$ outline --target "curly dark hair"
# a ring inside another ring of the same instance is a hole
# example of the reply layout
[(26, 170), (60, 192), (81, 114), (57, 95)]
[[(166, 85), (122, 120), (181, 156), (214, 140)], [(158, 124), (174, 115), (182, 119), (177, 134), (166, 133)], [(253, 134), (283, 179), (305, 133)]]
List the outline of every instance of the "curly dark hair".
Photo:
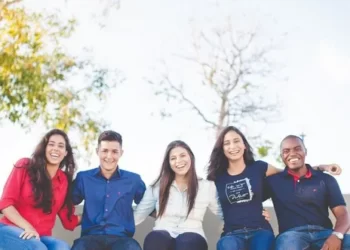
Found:
[(33, 195), (34, 193), (35, 206), (38, 208), (42, 208), (44, 213), (50, 214), (52, 211), (52, 201), (53, 197), (52, 184), (51, 179), (47, 171), (46, 167), (47, 163), (46, 154), (46, 148), (48, 143), (51, 136), (56, 135), (60, 135), (64, 138), (67, 154), (64, 158), (60, 164), (59, 168), (64, 171), (67, 178), (68, 184), (68, 188), (64, 204), (68, 207), (68, 219), (71, 219), (73, 212), (74, 205), (72, 199), (72, 182), (74, 173), (76, 169), (76, 166), (71, 145), (67, 135), (64, 131), (57, 129), (53, 129), (44, 136), (36, 147), (27, 167), (28, 174), (32, 185)]
[(213, 148), (208, 165), (207, 172), (207, 179), (214, 181), (218, 175), (223, 174), (227, 169), (229, 164), (223, 150), (223, 144), (225, 135), (229, 132), (232, 131), (236, 132), (242, 139), (246, 148), (243, 155), (244, 161), (247, 166), (255, 162), (253, 151), (251, 147), (243, 133), (237, 128), (233, 126), (228, 126), (221, 131)]

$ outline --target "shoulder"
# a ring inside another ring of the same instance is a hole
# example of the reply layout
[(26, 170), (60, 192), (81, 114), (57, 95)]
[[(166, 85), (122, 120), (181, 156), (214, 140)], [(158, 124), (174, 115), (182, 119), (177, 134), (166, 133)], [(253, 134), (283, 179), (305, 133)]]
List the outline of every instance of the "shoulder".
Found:
[(90, 176), (94, 174), (95, 173), (100, 169), (98, 168), (92, 168), (94, 169), (85, 170), (77, 172), (77, 178), (82, 178), (86, 176)]
[(327, 173), (322, 172), (318, 171), (316, 176), (322, 180), (326, 182), (326, 184), (332, 184), (337, 183), (337, 181), (335, 177)]
[(20, 158), (14, 165), (15, 168), (24, 168), (24, 169), (29, 166), (30, 162), (30, 158)]
[(199, 188), (202, 187), (208, 187), (215, 186), (215, 185), (214, 181), (204, 179), (200, 178), (202, 179), (198, 179), (198, 182)]
[(261, 168), (265, 168), (267, 170), (269, 164), (267, 162), (260, 160), (256, 160), (258, 161), (255, 161), (251, 164), (248, 166), (252, 166)]
[(129, 171), (121, 169), (119, 169), (120, 173), (121, 176), (124, 177), (132, 179), (139, 180), (141, 179), (141, 176), (139, 174)]

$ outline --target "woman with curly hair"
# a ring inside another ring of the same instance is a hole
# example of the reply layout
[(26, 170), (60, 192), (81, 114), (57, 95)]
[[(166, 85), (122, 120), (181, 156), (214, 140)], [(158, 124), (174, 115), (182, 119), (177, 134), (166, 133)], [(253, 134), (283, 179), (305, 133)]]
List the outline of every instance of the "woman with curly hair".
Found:
[(64, 227), (69, 230), (73, 230), (80, 222), (80, 217), (75, 215), (71, 195), (72, 180), (76, 167), (71, 146), (68, 137), (65, 132), (57, 129), (53, 129), (46, 134), (37, 146), (31, 158), (23, 158), (17, 161), (5, 184), (0, 202), (0, 211), (4, 215), (0, 220), (0, 249), (13, 250), (25, 249), (32, 250), (61, 250), (70, 249), (69, 245), (65, 242), (51, 236), (57, 215), (58, 215)]

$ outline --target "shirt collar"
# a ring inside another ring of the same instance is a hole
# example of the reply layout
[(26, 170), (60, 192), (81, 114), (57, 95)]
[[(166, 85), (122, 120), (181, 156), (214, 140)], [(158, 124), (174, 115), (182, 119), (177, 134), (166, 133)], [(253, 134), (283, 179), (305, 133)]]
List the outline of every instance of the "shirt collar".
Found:
[[(319, 171), (314, 170), (309, 164), (305, 164), (307, 168), (307, 172), (305, 176), (303, 177), (306, 178), (310, 178), (315, 175), (318, 175), (319, 173)], [(287, 177), (291, 176), (295, 178), (297, 177), (299, 180), (299, 177), (294, 175), (293, 173), (289, 171), (288, 167), (286, 166), (283, 172), (283, 174), (286, 178)]]
[[(121, 172), (119, 166), (118, 166), (116, 171), (115, 172), (112, 176), (111, 178), (120, 178), (121, 176)], [(102, 176), (100, 168), (100, 166), (94, 170), (93, 175), (96, 176)]]
[(54, 175), (53, 180), (56, 180), (57, 179), (60, 184), (64, 179), (65, 177), (65, 173), (60, 169), (58, 169), (55, 176)]

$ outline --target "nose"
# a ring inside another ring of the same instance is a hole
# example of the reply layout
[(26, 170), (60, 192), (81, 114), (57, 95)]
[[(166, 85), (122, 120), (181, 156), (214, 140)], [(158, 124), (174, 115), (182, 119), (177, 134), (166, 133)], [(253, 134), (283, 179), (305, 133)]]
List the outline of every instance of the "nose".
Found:
[(112, 158), (112, 154), (114, 154), (112, 152), (108, 152), (107, 154), (107, 158)]

